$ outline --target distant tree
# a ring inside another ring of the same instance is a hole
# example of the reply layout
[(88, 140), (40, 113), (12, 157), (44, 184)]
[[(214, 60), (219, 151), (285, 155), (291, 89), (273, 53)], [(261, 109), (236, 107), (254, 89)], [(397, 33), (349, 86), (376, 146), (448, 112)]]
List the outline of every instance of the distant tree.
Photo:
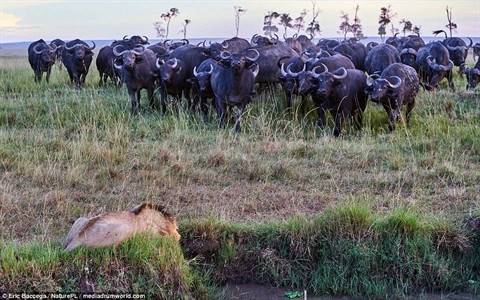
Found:
[(272, 37), (273, 33), (279, 32), (277, 26), (273, 25), (273, 20), (278, 18), (281, 15), (276, 12), (268, 11), (266, 15), (264, 17), (264, 25), (263, 30), (266, 36)]
[(361, 21), (358, 16), (359, 5), (357, 5), (355, 9), (355, 14), (354, 21), (351, 25), (350, 22), (349, 15), (343, 11), (341, 11), (341, 13), (340, 17), (342, 21), (339, 27), (340, 31), (344, 36), (344, 40), (346, 40), (346, 35), (350, 32), (352, 33), (355, 38), (359, 40), (365, 38), (363, 34), (362, 29)]
[(234, 6), (235, 14), (235, 21), (236, 35), (234, 36), (238, 37), (240, 22), (240, 15), (241, 15), (247, 11), (247, 10), (239, 6)]
[(342, 21), (339, 27), (340, 31), (337, 33), (343, 34), (344, 40), (346, 40), (346, 36), (351, 30), (351, 26), (349, 18), (349, 15), (343, 11), (341, 11), (340, 16), (340, 17)]
[(312, 5), (312, 21), (309, 23), (307, 29), (306, 27), (306, 32), (312, 35), (313, 38), (318, 33), (320, 36), (321, 32), (321, 31), (319, 23), (317, 19), (318, 15), (319, 15), (320, 11), (317, 7), (317, 2), (313, 0), (311, 1)]
[(167, 23), (165, 28), (162, 27), (163, 23), (158, 21), (153, 23), (155, 29), (157, 33), (157, 37), (163, 37), (166, 39), (168, 38), (170, 22), (172, 17), (176, 17), (180, 13), (178, 9), (176, 8), (171, 8), (168, 12), (161, 15), (161, 18), (165, 20)]
[(384, 38), (386, 34), (386, 28), (388, 24), (391, 24), (391, 28), (390, 31), (393, 37), (398, 30), (393, 25), (392, 18), (396, 17), (396, 13), (392, 13), (391, 6), (390, 4), (388, 7), (383, 7), (381, 8), (381, 12), (379, 18), (379, 22), (380, 26), (378, 30), (378, 33), (380, 36), (383, 43)]
[(297, 32), (297, 36), (299, 34), (300, 30), (303, 30), (305, 25), (305, 17), (307, 14), (307, 10), (305, 9), (303, 9), (299, 17), (295, 18), (294, 23), (292, 26)]
[(156, 31), (156, 36), (160, 38), (164, 38), (166, 34), (166, 30), (163, 26), (163, 22), (159, 21), (157, 21), (153, 23), (154, 28)]
[(419, 37), (420, 35), (421, 26), (417, 26), (415, 25), (412, 29), (412, 33), (417, 34)]
[(359, 40), (362, 39), (366, 38), (365, 37), (363, 33), (363, 28), (361, 24), (361, 21), (358, 16), (359, 7), (358, 3), (355, 9), (355, 11), (354, 22), (351, 27), (351, 31), (353, 34), (353, 36)]
[(404, 19), (402, 19), (399, 23), (399, 24), (403, 24), (403, 28), (402, 31), (404, 36), (406, 36), (407, 33), (413, 31), (413, 25), (411, 21)]
[(187, 31), (187, 27), (191, 22), (191, 20), (189, 19), (185, 19), (183, 23), (182, 22), (183, 29), (181, 31), (183, 34), (183, 38), (186, 39)]
[(452, 36), (452, 30), (456, 30), (457, 28), (457, 24), (452, 22), (452, 8), (447, 6), (446, 9), (448, 24), (445, 26), (449, 29), (450, 35), (451, 38)]
[(279, 25), (283, 26), (284, 28), (284, 36), (287, 36), (287, 29), (293, 27), (292, 23), (291, 23), (293, 20), (288, 13), (284, 13), (280, 14), (280, 21)]

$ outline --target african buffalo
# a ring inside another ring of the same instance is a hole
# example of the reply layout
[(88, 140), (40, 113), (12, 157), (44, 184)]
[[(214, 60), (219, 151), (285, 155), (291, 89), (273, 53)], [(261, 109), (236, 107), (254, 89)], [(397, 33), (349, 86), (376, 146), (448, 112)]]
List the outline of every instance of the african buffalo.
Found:
[(100, 49), (96, 59), (96, 66), (100, 76), (100, 80), (99, 84), (102, 85), (107, 83), (109, 77), (114, 84), (120, 84), (120, 79), (119, 74), (114, 66), (114, 60), (117, 58), (113, 52), (113, 47), (108, 45)]
[(40, 82), (42, 78), (43, 73), (46, 72), (46, 80), (48, 84), (50, 76), (52, 67), (55, 62), (56, 54), (56, 49), (57, 47), (53, 44), (48, 44), (42, 39), (41, 39), (30, 44), (28, 48), (28, 58), (30, 65), (34, 72), (35, 77), (34, 78), (35, 82)]
[(480, 61), (479, 59), (473, 68), (467, 68), (463, 71), (466, 75), (467, 80), (467, 84), (466, 88), (467, 90), (472, 89), (474, 89), (476, 86), (480, 81)]
[(194, 76), (189, 79), (193, 90), (194, 94), (198, 95), (200, 99), (200, 107), (205, 117), (208, 112), (207, 104), (207, 100), (215, 98), (211, 85), (211, 76), (214, 70), (219, 67), (216, 59), (209, 58), (201, 63), (199, 67), (195, 67), (193, 73)]
[(452, 75), (453, 63), (450, 59), (448, 49), (440, 42), (432, 42), (427, 44), (419, 49), (416, 62), (419, 68), (419, 73), (421, 82), (427, 90), (432, 90), (437, 87), (443, 78), (447, 78), (451, 90), (454, 90), (453, 76)]
[(51, 45), (55, 45), (57, 47), (56, 50), (56, 54), (55, 63), (57, 67), (61, 70), (62, 70), (62, 51), (65, 44), (65, 41), (64, 41), (60, 39), (55, 39), (50, 42)]
[(227, 106), (236, 106), (235, 119), (235, 128), (236, 132), (241, 132), (240, 121), (242, 112), (251, 99), (252, 90), (255, 83), (255, 77), (258, 70), (258, 66), (255, 61), (259, 58), (260, 54), (256, 49), (252, 49), (246, 54), (231, 54), (226, 51), (222, 53), (219, 63), (219, 67), (215, 69), (211, 75), (211, 82), (212, 88), (216, 101), (215, 105), (217, 112), (217, 116), (222, 125), (226, 123)]
[(342, 42), (332, 50), (335, 52), (343, 55), (349, 58), (355, 66), (355, 68), (361, 70), (365, 70), (364, 64), (367, 54), (366, 46), (359, 42), (355, 43)]
[(114, 67), (120, 71), (129, 95), (131, 104), (131, 112), (133, 115), (137, 114), (140, 106), (140, 91), (146, 88), (150, 107), (153, 108), (157, 108), (157, 102), (154, 97), (155, 86), (155, 82), (158, 76), (158, 71), (155, 64), (156, 57), (152, 50), (146, 49), (143, 45), (139, 45), (135, 48), (131, 50), (122, 50), (123, 45), (118, 45), (113, 48), (114, 54), (119, 57), (114, 62)]
[[(190, 90), (190, 86), (187, 80), (191, 76), (186, 67), (185, 63), (180, 59), (174, 58), (167, 59), (166, 61), (159, 59), (156, 60), (156, 66), (160, 73), (159, 79), (160, 95), (162, 110), (165, 114), (167, 109), (166, 105), (167, 99), (167, 95), (172, 95), (177, 103), (179, 102), (181, 98), (183, 93), (188, 95)], [(188, 101), (188, 107), (192, 106), (188, 97), (186, 97)]]
[(370, 80), (371, 76), (367, 79), (366, 84), (372, 87), (371, 96), (371, 101), (381, 103), (389, 116), (389, 123), (388, 127), (391, 133), (394, 129), (394, 123), (401, 115), (402, 106), (407, 105), (406, 118), (407, 125), (409, 125), (411, 112), (415, 105), (415, 99), (419, 89), (419, 79), (415, 69), (402, 63), (395, 63), (384, 69), (380, 76), (373, 81), (373, 84)]
[(439, 30), (432, 32), (436, 35), (442, 32), (445, 34), (445, 38), (442, 42), (444, 46), (448, 49), (449, 55), (455, 66), (459, 67), (459, 72), (462, 77), (463, 71), (465, 68), (465, 62), (468, 52), (468, 50), (472, 47), (473, 43), (472, 38), (467, 38), (471, 41), (468, 46), (463, 39), (456, 37), (447, 37), (445, 30)]
[(380, 44), (380, 45), (373, 47), (368, 53), (365, 59), (364, 67), (366, 72), (369, 74), (377, 73), (379, 74), (386, 68), (391, 64), (400, 62), (400, 57), (399, 53), (397, 49), (391, 45), (387, 44)]
[(325, 116), (325, 111), (329, 110), (335, 121), (334, 136), (339, 136), (341, 132), (343, 121), (349, 116), (359, 130), (362, 127), (363, 113), (366, 107), (367, 101), (367, 96), (365, 92), (366, 82), (366, 76), (364, 72), (356, 69), (345, 69), (343, 67), (333, 72), (322, 72), (318, 78), (319, 84), (317, 93), (322, 97), (323, 101), (319, 109), (318, 127), (322, 130), (325, 126), (326, 121)]
[(92, 40), (93, 45), (91, 48), (86, 42), (76, 39), (66, 43), (63, 49), (62, 58), (62, 62), (67, 70), (71, 81), (74, 85), (75, 89), (79, 89), (84, 85), (87, 74), (94, 55), (92, 51), (96, 46)]

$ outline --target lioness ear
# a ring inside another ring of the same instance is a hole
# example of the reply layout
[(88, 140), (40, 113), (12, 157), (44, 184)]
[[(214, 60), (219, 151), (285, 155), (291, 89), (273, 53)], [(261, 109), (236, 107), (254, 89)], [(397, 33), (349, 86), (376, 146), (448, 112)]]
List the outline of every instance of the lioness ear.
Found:
[(144, 203), (139, 205), (138, 205), (133, 208), (130, 212), (134, 213), (136, 215), (140, 213), (146, 205), (146, 203)]

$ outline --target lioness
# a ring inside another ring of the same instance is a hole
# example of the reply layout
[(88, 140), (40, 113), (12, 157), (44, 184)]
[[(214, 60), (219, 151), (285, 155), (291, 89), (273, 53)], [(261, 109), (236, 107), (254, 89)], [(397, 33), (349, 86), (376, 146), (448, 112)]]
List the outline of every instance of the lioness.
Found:
[(84, 245), (95, 247), (100, 247), (118, 244), (136, 234), (147, 232), (164, 236), (172, 236), (179, 242), (180, 236), (177, 230), (176, 220), (174, 216), (166, 212), (164, 207), (151, 204), (152, 203), (144, 203), (135, 207), (131, 211), (109, 212), (90, 218), (82, 217), (76, 220), (69, 232), (63, 246), (64, 250), (68, 252), (79, 246)]

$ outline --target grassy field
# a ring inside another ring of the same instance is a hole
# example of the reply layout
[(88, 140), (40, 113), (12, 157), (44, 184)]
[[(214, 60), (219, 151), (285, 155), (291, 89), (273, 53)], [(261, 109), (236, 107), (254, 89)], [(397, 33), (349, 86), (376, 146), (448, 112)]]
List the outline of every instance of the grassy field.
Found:
[[(98, 87), (99, 76), (93, 63), (84, 90), (74, 91), (65, 70), (53, 69), (50, 83), (35, 84), (25, 51), (0, 56), (0, 246), (0, 290), (29, 289), (39, 291), (78, 290), (83, 277), (82, 262), (89, 261), (95, 269), (97, 290), (119, 289), (141, 291), (146, 285), (136, 286), (138, 277), (147, 282), (163, 271), (167, 278), (159, 281), (175, 286), (175, 297), (193, 296), (207, 299), (218, 294), (224, 282), (256, 282), (305, 289), (319, 295), (345, 295), (383, 298), (388, 295), (401, 296), (425, 292), (478, 292), (480, 278), (479, 245), (473, 234), (465, 229), (465, 222), (480, 215), (480, 90), (465, 92), (465, 79), (455, 76), (456, 93), (449, 92), (444, 81), (441, 89), (432, 93), (420, 91), (409, 128), (400, 123), (392, 134), (388, 133), (386, 112), (379, 106), (368, 103), (362, 132), (347, 124), (340, 138), (333, 138), (333, 123), (323, 133), (314, 128), (316, 114), (311, 106), (308, 115), (285, 111), (282, 91), (257, 95), (242, 117), (243, 134), (236, 134), (231, 126), (219, 129), (213, 113), (206, 122), (198, 114), (183, 110), (165, 115), (149, 109), (144, 96), (140, 115), (132, 117), (126, 88)], [(96, 251), (82, 250), (76, 254), (64, 254), (59, 246), (72, 224), (79, 216), (91, 216), (107, 211), (129, 209), (144, 201), (161, 203), (177, 216), (181, 236), (181, 248), (149, 239), (141, 239), (124, 247)], [(171, 268), (168, 262), (155, 263), (156, 257), (167, 251), (175, 251), (179, 268)], [(109, 262), (126, 273), (125, 280), (113, 280), (118, 273), (104, 273)], [(147, 249), (144, 259), (127, 259), (132, 248)], [(154, 291), (170, 299), (169, 289), (159, 285)], [(46, 273), (38, 271), (42, 264), (50, 266)], [(58, 281), (65, 275), (71, 282)], [(159, 255), (151, 243), (162, 249)]]

